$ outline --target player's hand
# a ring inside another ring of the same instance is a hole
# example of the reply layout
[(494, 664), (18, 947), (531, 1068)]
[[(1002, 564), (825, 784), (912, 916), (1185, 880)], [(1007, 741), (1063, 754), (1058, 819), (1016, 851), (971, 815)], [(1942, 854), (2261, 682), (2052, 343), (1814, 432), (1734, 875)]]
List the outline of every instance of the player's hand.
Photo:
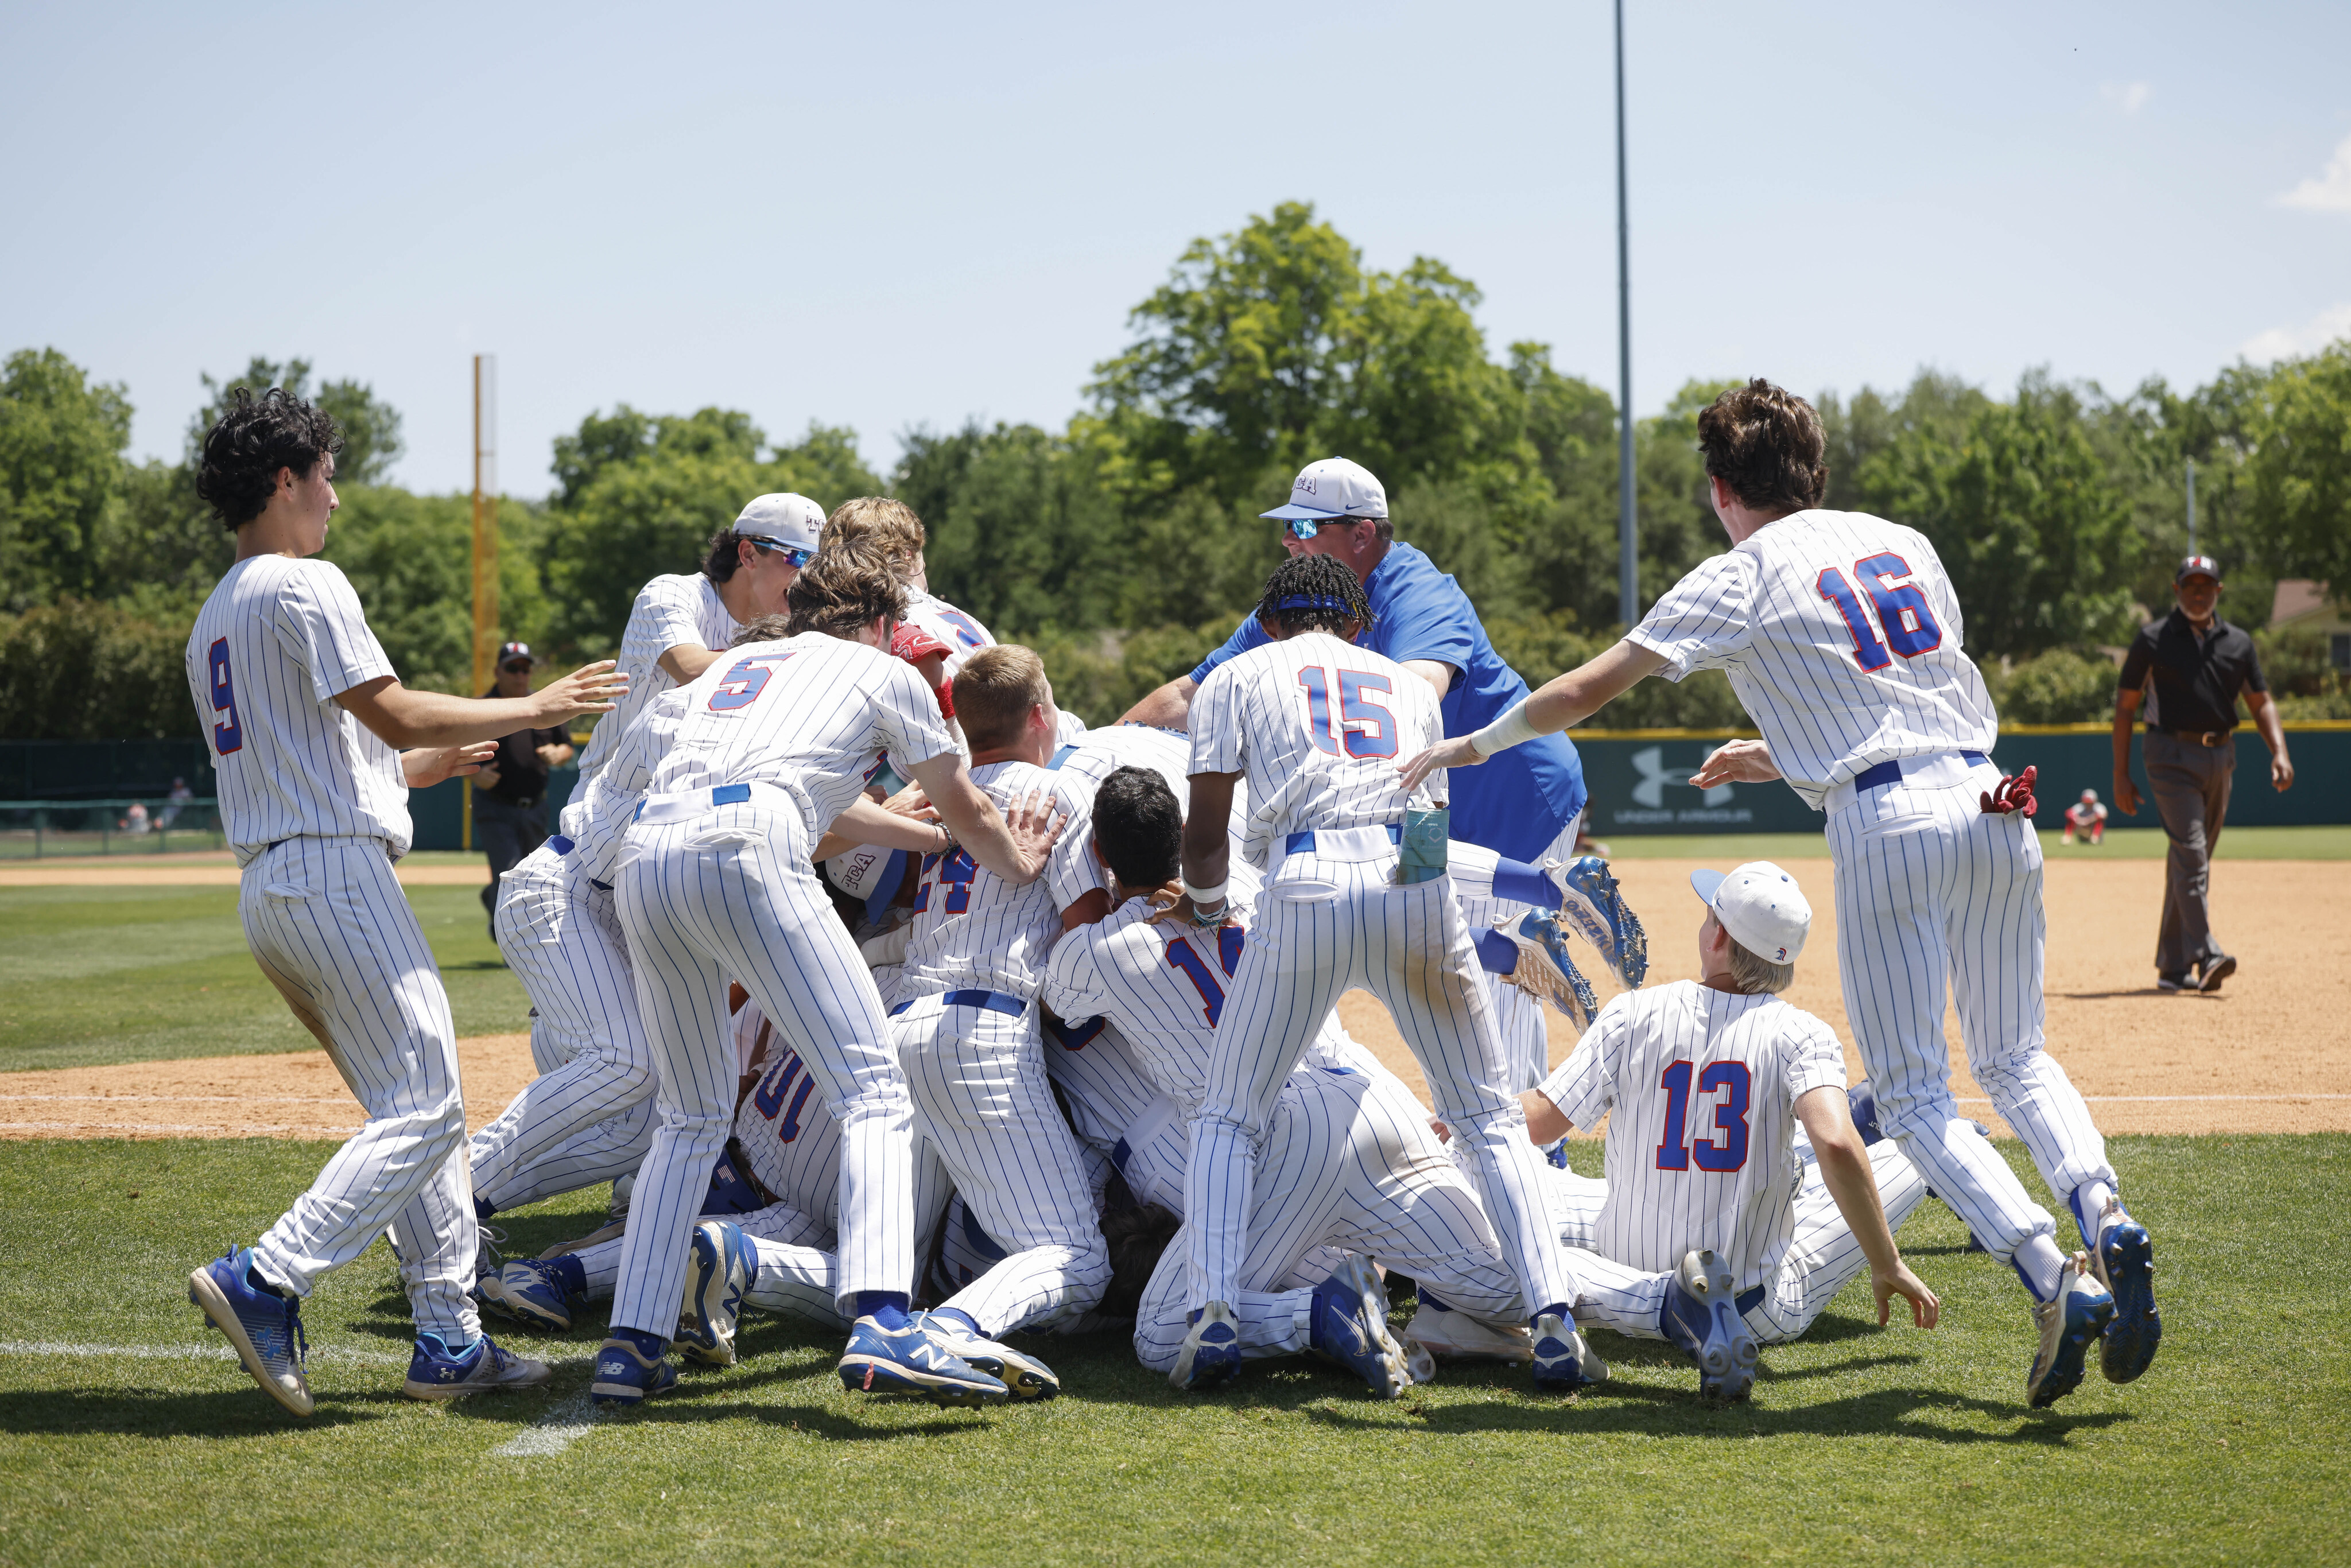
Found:
[[(493, 740), (457, 747), (416, 748), (402, 753), (402, 772), (406, 781), (412, 789), (430, 788), (450, 778), (469, 776), (485, 771), (485, 764), (496, 753), (498, 743)], [(494, 784), (496, 779), (495, 769), (487, 769)]]
[(559, 721), (581, 714), (611, 712), (628, 689), (628, 676), (618, 672), (615, 661), (606, 660), (592, 662), (540, 689), (533, 696), (538, 727), (547, 727)]
[[(1152, 924), (1170, 924), (1182, 930), (1198, 927), (1197, 906), (1184, 890), (1180, 880), (1174, 880), (1144, 895)], [(1220, 925), (1228, 926), (1237, 924), (1228, 895), (1227, 913)]]
[(1915, 1275), (1904, 1262), (1897, 1259), (1889, 1271), (1873, 1268), (1872, 1288), (1877, 1306), (1878, 1324), (1886, 1327), (1890, 1318), (1890, 1299), (1897, 1293), (1910, 1302), (1916, 1326), (1930, 1329), (1936, 1326), (1939, 1316), (1939, 1301)]
[(1487, 759), (1475, 751), (1468, 737), (1445, 740), (1407, 758), (1399, 767), (1403, 785), (1407, 790), (1417, 788), (1430, 774), (1439, 769), (1479, 765)]
[(2289, 757), (2280, 754), (2273, 757), (2271, 767), (2271, 775), (2273, 789), (2282, 792), (2291, 788), (2294, 779), (2294, 769)]
[(919, 784), (910, 784), (897, 794), (881, 802), (884, 810), (919, 821), (936, 822), (940, 821), (938, 813), (929, 800), (925, 792)]
[(2137, 815), (2141, 803), (2140, 796), (2131, 777), (2127, 772), (2117, 772), (2113, 779), (2114, 803), (2116, 808), (2126, 815)]
[(1066, 819), (1050, 792), (1040, 789), (1032, 792), (1005, 813), (1006, 827), (1014, 849), (1030, 881), (1042, 871), (1048, 853), (1060, 836)]
[(1768, 742), (1759, 739), (1740, 739), (1727, 742), (1708, 757), (1687, 781), (1691, 787), (1708, 789), (1728, 783), (1762, 783), (1780, 779), (1782, 776), (1771, 757)]
[(1441, 1145), (1450, 1143), (1450, 1127), (1440, 1119), (1431, 1116), (1428, 1120), (1428, 1125), (1433, 1134)]

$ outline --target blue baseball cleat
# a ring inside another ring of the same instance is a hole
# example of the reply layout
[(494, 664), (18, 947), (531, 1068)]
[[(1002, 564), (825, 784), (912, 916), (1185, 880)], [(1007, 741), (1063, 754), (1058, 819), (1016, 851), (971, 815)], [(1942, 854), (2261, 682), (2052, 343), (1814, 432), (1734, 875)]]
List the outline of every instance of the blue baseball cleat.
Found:
[(497, 1273), (483, 1276), (475, 1293), (481, 1304), (529, 1329), (555, 1333), (568, 1332), (571, 1326), (573, 1296), (558, 1265), (551, 1260), (531, 1259), (508, 1261)]
[(2119, 1384), (2132, 1382), (2147, 1369), (2158, 1350), (2162, 1327), (2152, 1291), (2152, 1243), (2146, 1228), (2122, 1214), (2118, 1201), (2109, 1198), (2097, 1246), (2091, 1255), (2095, 1275), (2114, 1300), (2114, 1311), (2101, 1341), (2101, 1371), (2109, 1381)]
[(1533, 1319), (1531, 1326), (1532, 1381), (1539, 1391), (1570, 1392), (1604, 1381), (1609, 1375), (1605, 1363), (1589, 1346), (1571, 1319), (1549, 1312)]
[(1242, 1360), (1238, 1329), (1228, 1303), (1214, 1301), (1195, 1313), (1169, 1381), (1177, 1390), (1202, 1392), (1230, 1381), (1241, 1371)]
[(1552, 1004), (1580, 1030), (1588, 1028), (1598, 1009), (1596, 995), (1568, 953), (1565, 933), (1555, 915), (1532, 909), (1518, 918), (1503, 922), (1498, 929), (1517, 946), (1520, 956), (1516, 967), (1507, 978), (1518, 988)]
[(1692, 1355), (1701, 1371), (1700, 1397), (1708, 1404), (1731, 1403), (1749, 1396), (1759, 1354), (1757, 1343), (1733, 1301), (1735, 1281), (1723, 1259), (1709, 1249), (1687, 1252), (1670, 1282), (1660, 1312), (1660, 1331), (1667, 1339)]
[(408, 1397), (429, 1400), (455, 1398), (484, 1391), (497, 1391), (544, 1385), (552, 1374), (544, 1363), (507, 1354), (486, 1335), (479, 1337), (465, 1353), (453, 1354), (439, 1335), (420, 1333), (414, 1347), (403, 1392)]
[(632, 1406), (652, 1396), (670, 1391), (677, 1385), (677, 1373), (665, 1355), (646, 1356), (632, 1340), (615, 1337), (607, 1339), (599, 1349), (590, 1395), (592, 1405), (600, 1406)]
[(703, 1218), (692, 1231), (685, 1288), (675, 1343), (684, 1358), (707, 1365), (726, 1366), (736, 1364), (735, 1333), (743, 1297), (758, 1277), (757, 1252), (740, 1228), (726, 1219)]
[(1625, 988), (1638, 988), (1645, 981), (1648, 966), (1645, 931), (1638, 918), (1625, 901), (1618, 883), (1601, 857), (1585, 854), (1562, 866), (1547, 868), (1548, 873), (1562, 893), (1561, 914), (1601, 955), (1604, 967)]
[(2043, 1409), (2075, 1389), (2083, 1378), (2089, 1344), (2101, 1339), (2115, 1312), (2115, 1298), (2092, 1277), (2088, 1254), (2077, 1253), (2063, 1266), (2056, 1299), (2033, 1305), (2034, 1319), (2040, 1331), (2040, 1345), (2028, 1375), (2027, 1390), (2030, 1406)]
[(189, 1298), (235, 1347), (241, 1363), (260, 1386), (291, 1414), (308, 1417), (316, 1406), (306, 1382), (307, 1339), (300, 1323), (298, 1302), (269, 1291), (257, 1290), (247, 1281), (253, 1257), (250, 1248), (238, 1248), (190, 1275)]
[(838, 1370), (845, 1389), (873, 1393), (918, 1395), (942, 1406), (979, 1406), (1003, 1403), (1010, 1395), (1006, 1384), (949, 1353), (916, 1319), (899, 1329), (889, 1329), (870, 1314), (857, 1319)]
[(952, 1317), (928, 1312), (916, 1319), (936, 1345), (954, 1357), (1002, 1382), (1014, 1399), (1032, 1400), (1054, 1397), (1061, 1390), (1058, 1375), (1045, 1363), (1009, 1345), (979, 1335)]
[(1309, 1343), (1317, 1355), (1356, 1373), (1381, 1399), (1399, 1398), (1413, 1380), (1406, 1370), (1405, 1353), (1387, 1329), (1384, 1291), (1372, 1260), (1349, 1253), (1338, 1270), (1312, 1289)]
[(720, 1154), (714, 1166), (710, 1186), (700, 1212), (704, 1216), (728, 1216), (750, 1213), (767, 1206), (768, 1201), (743, 1174), (739, 1156), (730, 1140), (730, 1146)]

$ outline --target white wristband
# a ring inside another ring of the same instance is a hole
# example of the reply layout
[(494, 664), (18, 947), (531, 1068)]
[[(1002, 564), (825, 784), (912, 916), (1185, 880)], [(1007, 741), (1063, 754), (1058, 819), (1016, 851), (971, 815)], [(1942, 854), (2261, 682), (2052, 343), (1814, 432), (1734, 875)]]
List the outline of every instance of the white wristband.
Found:
[(1535, 728), (1526, 716), (1531, 698), (1522, 698), (1491, 723), (1470, 737), (1470, 744), (1481, 757), (1489, 758), (1501, 751), (1536, 738), (1542, 733)]
[(1185, 893), (1196, 906), (1217, 904), (1225, 900), (1229, 887), (1229, 877), (1225, 881), (1209, 886), (1200, 887), (1193, 885), (1186, 880), (1182, 883)]

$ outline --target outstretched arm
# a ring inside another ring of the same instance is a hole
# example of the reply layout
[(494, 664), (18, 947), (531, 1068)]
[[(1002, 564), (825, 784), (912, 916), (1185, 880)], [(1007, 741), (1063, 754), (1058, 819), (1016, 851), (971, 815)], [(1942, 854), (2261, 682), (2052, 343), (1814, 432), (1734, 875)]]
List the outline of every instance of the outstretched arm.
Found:
[(961, 846), (979, 864), (1013, 885), (1027, 885), (1043, 873), (1049, 851), (1059, 837), (1063, 817), (1050, 796), (1040, 791), (1014, 809), (1008, 821), (972, 781), (961, 753), (948, 752), (921, 763), (909, 764), (909, 769)]
[(1939, 1301), (1902, 1261), (1885, 1217), (1867, 1153), (1851, 1120), (1848, 1096), (1843, 1088), (1822, 1086), (1799, 1096), (1793, 1109), (1812, 1142), (1823, 1178), (1838, 1208), (1870, 1262), (1880, 1327), (1890, 1320), (1890, 1298), (1898, 1293), (1910, 1302), (1917, 1326), (1932, 1329), (1939, 1317)]
[(1190, 703), (1198, 685), (1188, 675), (1180, 676), (1150, 693), (1122, 716), (1120, 722), (1139, 724), (1176, 730), (1187, 729)]
[(1501, 749), (1571, 727), (1667, 664), (1664, 655), (1622, 639), (1594, 659), (1551, 681), (1476, 735), (1451, 738), (1406, 759), (1400, 767), (1405, 788), (1415, 788), (1431, 773), (1440, 768), (1478, 765)]
[(613, 661), (592, 662), (525, 698), (469, 698), (406, 688), (393, 676), (381, 676), (340, 693), (333, 698), (370, 730), (396, 749), (443, 748), (497, 740), (520, 729), (549, 727), (580, 714), (610, 712), (627, 689), (627, 678), (616, 673)]

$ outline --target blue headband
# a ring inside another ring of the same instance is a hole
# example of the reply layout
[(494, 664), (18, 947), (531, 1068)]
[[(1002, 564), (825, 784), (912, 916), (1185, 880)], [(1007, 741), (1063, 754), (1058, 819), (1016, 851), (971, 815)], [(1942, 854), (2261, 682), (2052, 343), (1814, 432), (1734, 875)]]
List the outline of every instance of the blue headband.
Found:
[(1330, 595), (1290, 594), (1276, 601), (1274, 607), (1277, 612), (1301, 611), (1329, 611), (1341, 612), (1353, 619), (1357, 615), (1353, 606), (1344, 600)]

